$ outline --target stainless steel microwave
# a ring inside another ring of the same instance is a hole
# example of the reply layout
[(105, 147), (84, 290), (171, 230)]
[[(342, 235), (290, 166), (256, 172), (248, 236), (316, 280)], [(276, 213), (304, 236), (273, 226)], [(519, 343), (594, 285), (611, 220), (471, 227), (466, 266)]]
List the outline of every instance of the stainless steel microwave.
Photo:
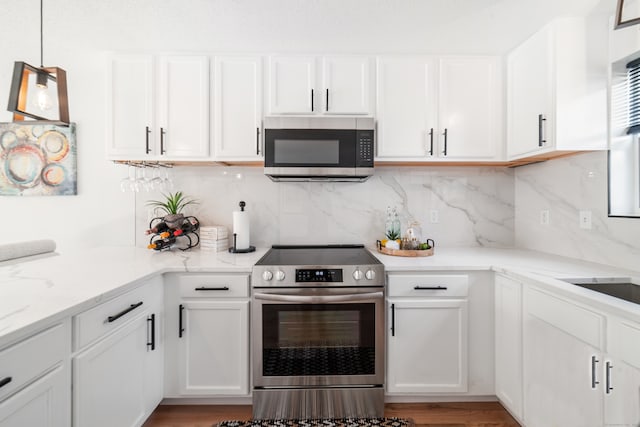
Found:
[(374, 151), (375, 141), (374, 122), (372, 118), (331, 118), (269, 117), (265, 119), (264, 144), (264, 173), (275, 181), (364, 181), (374, 174)]

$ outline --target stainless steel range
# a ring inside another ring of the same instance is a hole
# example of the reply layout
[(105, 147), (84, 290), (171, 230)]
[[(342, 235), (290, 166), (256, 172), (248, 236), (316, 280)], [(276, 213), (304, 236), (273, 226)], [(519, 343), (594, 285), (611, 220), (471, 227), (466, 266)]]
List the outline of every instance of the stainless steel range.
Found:
[(328, 246), (274, 246), (253, 266), (252, 277), (253, 410), (253, 417), (257, 419), (285, 419), (359, 417), (382, 417), (384, 409), (384, 266), (361, 245), (332, 245)]

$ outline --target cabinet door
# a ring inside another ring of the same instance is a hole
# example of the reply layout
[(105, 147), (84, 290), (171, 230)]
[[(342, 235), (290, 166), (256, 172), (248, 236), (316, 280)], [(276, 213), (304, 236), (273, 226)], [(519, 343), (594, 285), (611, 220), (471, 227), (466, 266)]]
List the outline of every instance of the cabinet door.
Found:
[(499, 160), (502, 153), (501, 101), (502, 95), (500, 88), (500, 71), (498, 58), (492, 57), (457, 57), (440, 59), (439, 98), (438, 155), (443, 158), (456, 159)]
[(390, 325), (388, 336), (387, 389), (389, 393), (458, 392), (467, 392), (467, 328), (468, 309), (466, 300), (399, 300), (389, 299), (389, 313)]
[(184, 330), (179, 345), (180, 393), (187, 395), (247, 395), (249, 391), (249, 359), (248, 348), (249, 334), (248, 315), (249, 301), (193, 301), (183, 302), (182, 318)]
[(431, 58), (415, 57), (382, 57), (377, 59), (377, 88), (376, 92), (378, 125), (376, 159), (385, 160), (427, 160), (436, 153), (436, 108), (437, 104), (436, 89), (435, 61)]
[(154, 101), (153, 58), (149, 55), (117, 55), (109, 58), (107, 117), (107, 129), (108, 157), (115, 160), (122, 159), (127, 160), (148, 159), (152, 151), (147, 152), (147, 146), (152, 149), (152, 135), (147, 133), (148, 128), (150, 132), (154, 129), (153, 115)]
[(314, 56), (271, 56), (269, 60), (269, 113), (274, 114), (309, 114), (317, 112), (320, 104), (318, 100), (320, 95), (315, 87), (316, 77), (316, 61)]
[(324, 57), (322, 62), (323, 80), (322, 88), (323, 92), (319, 94), (323, 105), (322, 113), (330, 114), (360, 114), (364, 115), (371, 114), (370, 101), (370, 70), (369, 57), (356, 57), (342, 56), (340, 57)]
[(242, 161), (261, 160), (263, 156), (261, 139), (262, 95), (262, 63), (260, 57), (216, 57), (214, 75), (215, 86), (214, 93), (214, 160), (231, 160)]
[[(516, 49), (510, 53), (507, 59), (507, 77), (508, 81), (507, 92), (507, 154), (510, 159), (525, 156), (542, 150), (553, 145), (552, 120), (552, 93), (551, 89), (552, 75), (552, 33), (548, 28), (537, 33)], [(540, 114), (544, 120), (540, 120)]]
[(78, 355), (73, 361), (73, 396), (74, 426), (110, 427), (117, 426), (125, 427), (141, 425), (147, 415), (145, 406), (147, 402), (144, 395), (145, 387), (145, 369), (148, 333), (147, 318), (146, 314), (137, 318), (113, 334)]
[(159, 124), (158, 128), (154, 130), (156, 134), (156, 154), (168, 159), (185, 158), (205, 158), (210, 154), (209, 127), (209, 65), (208, 58), (203, 56), (164, 56), (159, 59)]
[[(602, 382), (602, 378), (597, 377), (601, 371), (602, 358), (595, 348), (542, 320), (529, 314), (524, 315), (524, 363), (524, 414), (527, 427), (547, 427), (551, 426), (576, 427), (601, 427), (603, 418), (601, 385), (596, 384), (596, 389), (592, 388), (592, 380)], [(595, 363), (596, 379), (592, 375), (592, 363)]]
[(603, 388), (605, 397), (604, 406), (605, 426), (636, 426), (640, 425), (640, 370), (626, 363), (621, 360), (609, 357), (604, 363), (601, 383)]
[(6, 400), (0, 403), (0, 427), (21, 427), (32, 426), (67, 427), (71, 424), (70, 419), (70, 375), (67, 368), (59, 366)]
[(522, 285), (518, 282), (503, 276), (496, 276), (495, 285), (495, 388), (497, 396), (513, 415), (522, 421), (522, 322)]

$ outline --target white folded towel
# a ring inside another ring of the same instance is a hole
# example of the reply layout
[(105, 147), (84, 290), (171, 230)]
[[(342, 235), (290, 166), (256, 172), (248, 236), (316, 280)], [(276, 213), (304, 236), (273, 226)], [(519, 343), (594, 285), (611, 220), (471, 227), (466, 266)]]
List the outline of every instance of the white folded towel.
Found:
[(51, 240), (34, 240), (32, 241), (28, 241), (5, 244), (0, 244), (0, 261), (2, 261), (36, 255), (55, 251), (56, 247), (55, 241)]

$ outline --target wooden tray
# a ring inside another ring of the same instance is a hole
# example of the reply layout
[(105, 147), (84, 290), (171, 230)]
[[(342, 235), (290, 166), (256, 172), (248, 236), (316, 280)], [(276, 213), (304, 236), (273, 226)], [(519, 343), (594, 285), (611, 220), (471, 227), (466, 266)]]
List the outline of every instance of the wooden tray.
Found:
[(434, 255), (435, 242), (431, 239), (427, 239), (427, 243), (431, 245), (431, 249), (421, 250), (412, 250), (392, 249), (381, 246), (381, 241), (377, 240), (376, 245), (378, 252), (388, 255), (394, 256), (411, 257), (423, 257), (430, 256)]

